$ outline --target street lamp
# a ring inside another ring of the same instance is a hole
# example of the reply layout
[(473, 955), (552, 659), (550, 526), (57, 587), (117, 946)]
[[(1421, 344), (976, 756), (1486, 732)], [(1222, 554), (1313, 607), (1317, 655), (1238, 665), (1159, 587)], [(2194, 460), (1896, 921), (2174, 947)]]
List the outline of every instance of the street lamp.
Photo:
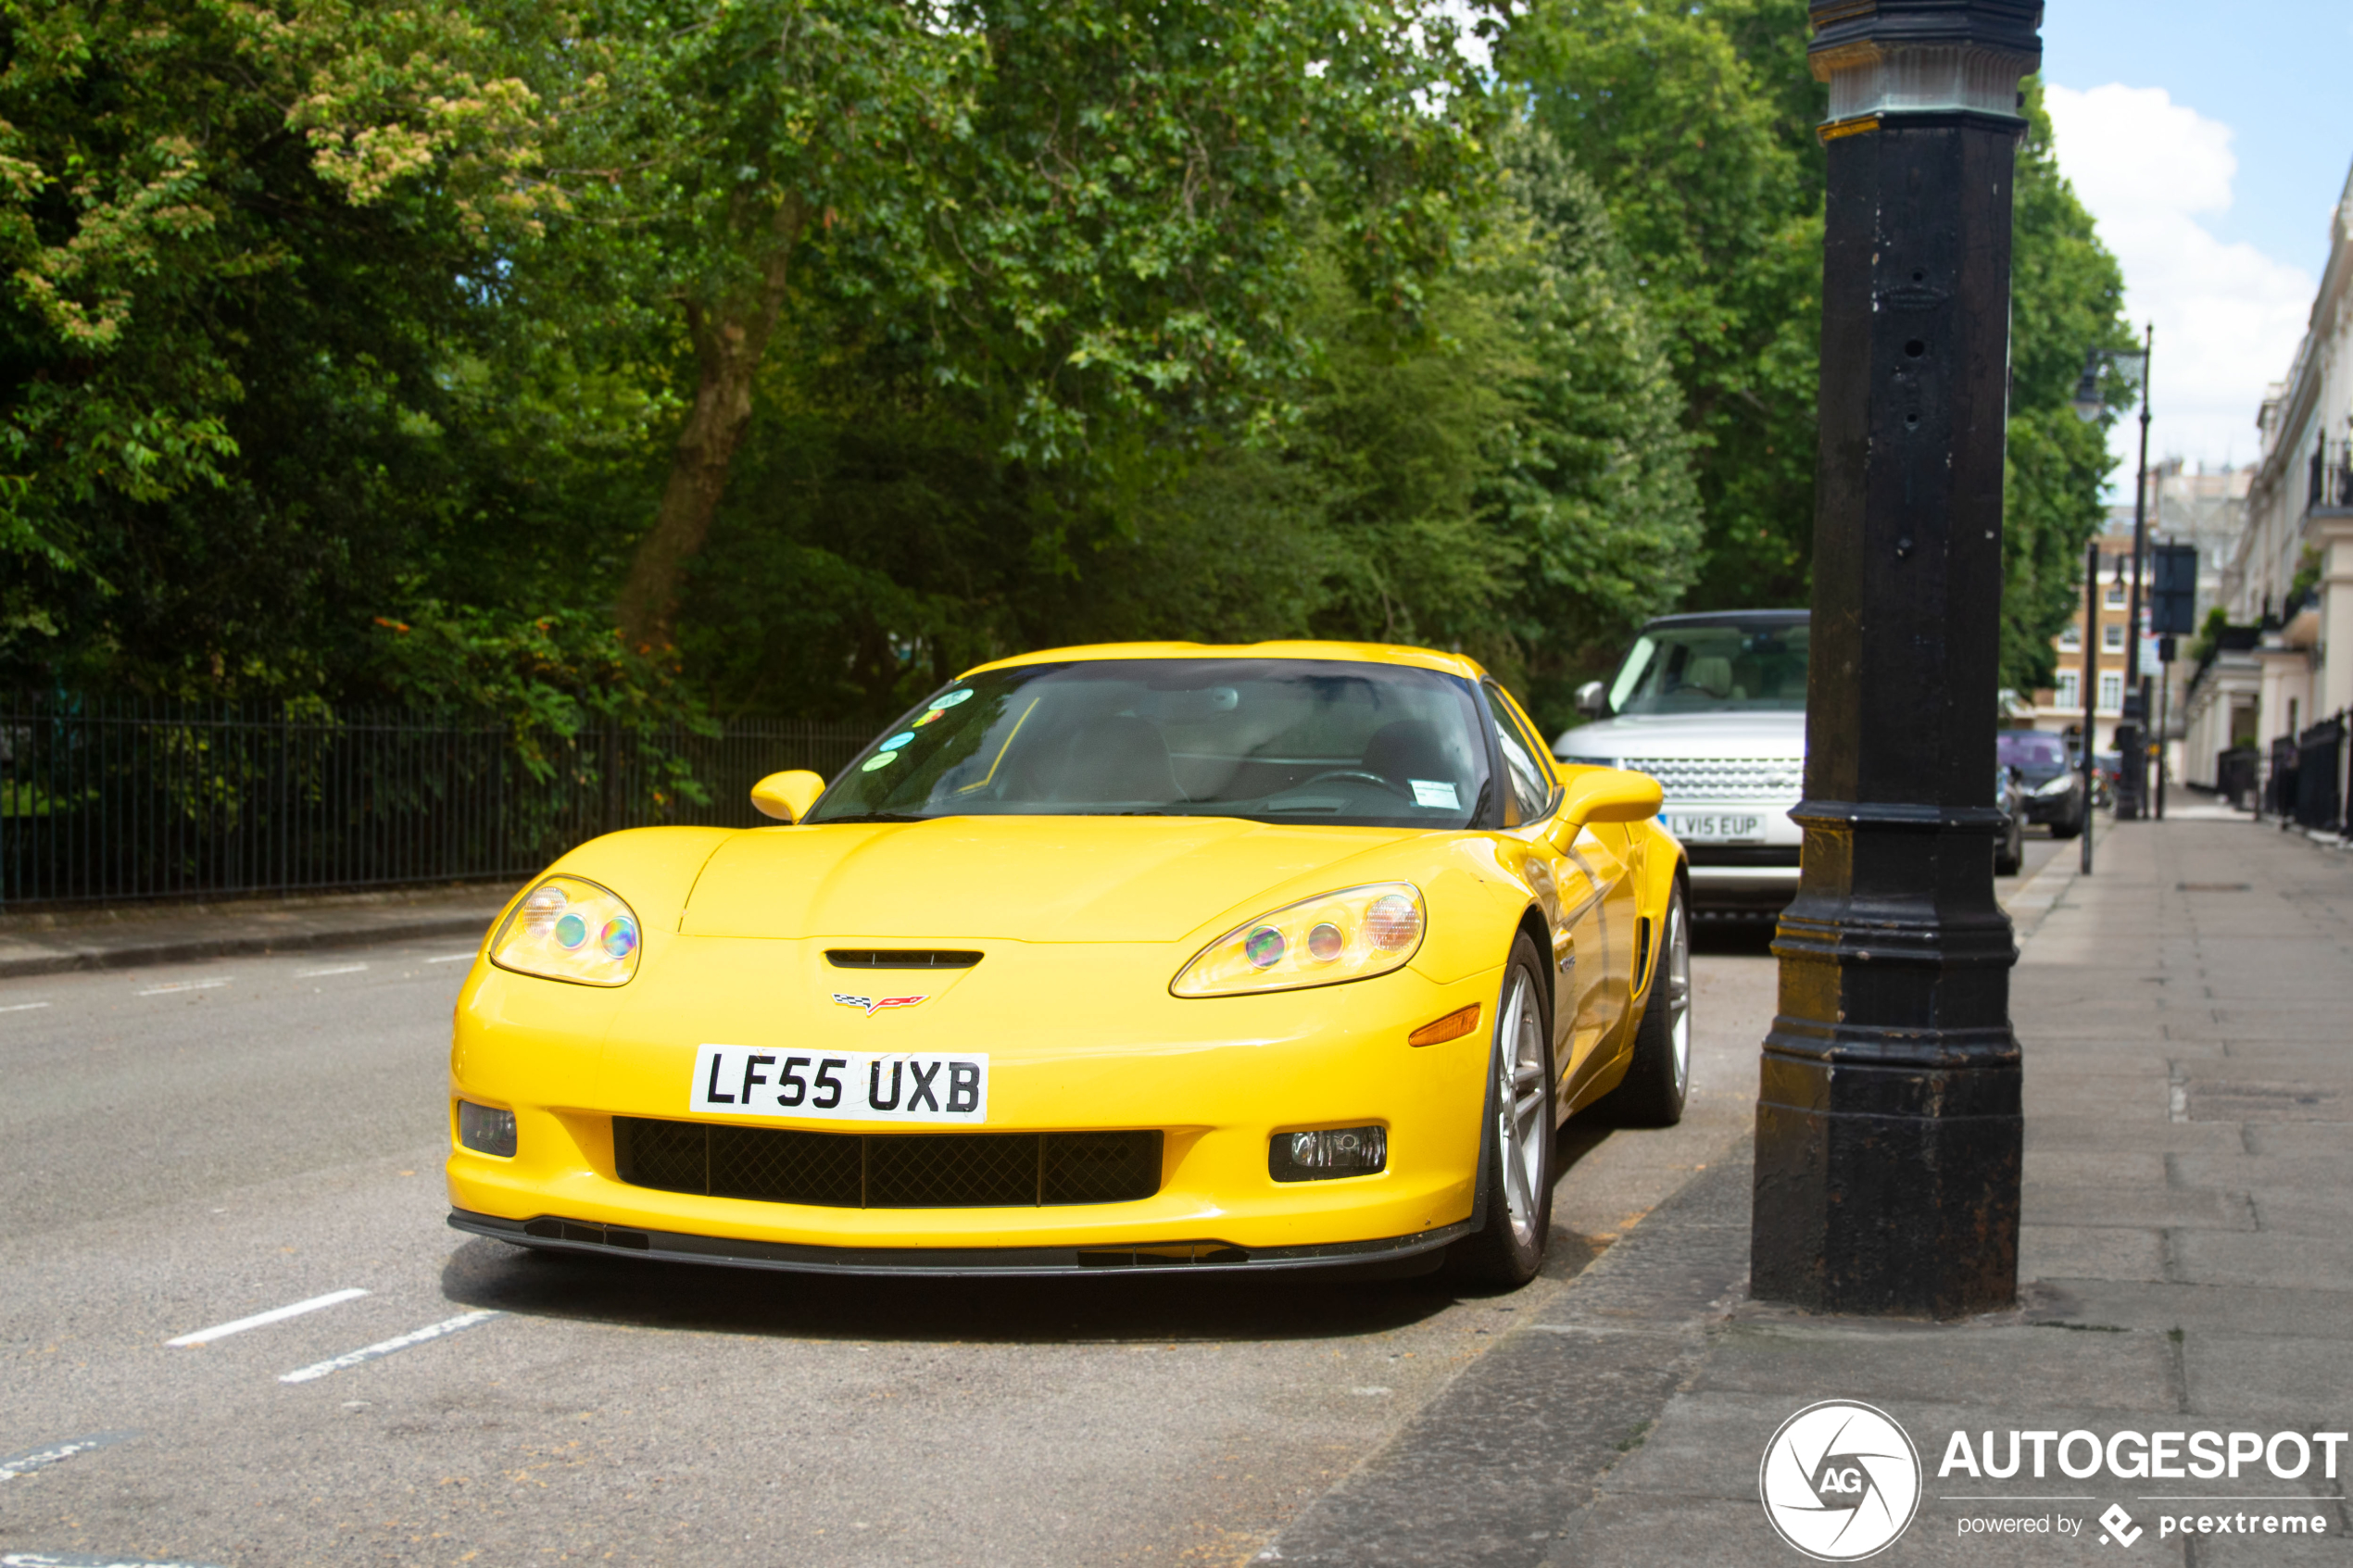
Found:
[(2008, 971), (2018, 957), (2009, 920), (1994, 898), (1989, 840), (2004, 824), (1992, 797), (2003, 565), (2001, 533), (2015, 144), (2024, 131), (2016, 83), (2040, 63), (2040, 0), (1811, 0), (1809, 65), (1829, 85), (1816, 533), (1805, 799), (1792, 814), (1806, 832), (1799, 886), (1777, 930), (1780, 1008), (1762, 1047), (1750, 1282), (1755, 1296), (1819, 1311), (1950, 1316), (2007, 1306), (2015, 1298), (2021, 1135), (2020, 1052), (2008, 1018)]
[[(2140, 440), (2135, 491), (2134, 527), (2121, 713), (2115, 735), (2120, 763), (2114, 814), (2119, 822), (2140, 818), (2147, 797), (2147, 762), (2141, 727), (2145, 707), (2140, 664), (2144, 561), (2147, 551), (2146, 499), (2150, 420), (2149, 380), (2154, 327), (2146, 326), (2143, 350), (2091, 349), (2071, 404), (2079, 418), (2089, 421), (2102, 417), (2110, 406), (2101, 387), (2104, 374), (2117, 374), (2140, 392)], [(2086, 699), (2085, 746), (2090, 746), (2092, 704)], [(2119, 560), (2118, 583), (2123, 584), (2123, 563)], [(2093, 631), (2087, 621), (2087, 642)]]

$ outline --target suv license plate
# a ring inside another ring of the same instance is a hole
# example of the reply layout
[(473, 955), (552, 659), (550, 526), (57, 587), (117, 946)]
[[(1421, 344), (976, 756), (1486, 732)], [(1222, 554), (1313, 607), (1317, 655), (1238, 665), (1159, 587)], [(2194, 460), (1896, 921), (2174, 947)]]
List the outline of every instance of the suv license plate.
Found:
[(1688, 841), (1717, 843), (1758, 843), (1764, 839), (1763, 817), (1759, 814), (1694, 814), (1677, 813), (1667, 816), (1667, 826), (1676, 837)]

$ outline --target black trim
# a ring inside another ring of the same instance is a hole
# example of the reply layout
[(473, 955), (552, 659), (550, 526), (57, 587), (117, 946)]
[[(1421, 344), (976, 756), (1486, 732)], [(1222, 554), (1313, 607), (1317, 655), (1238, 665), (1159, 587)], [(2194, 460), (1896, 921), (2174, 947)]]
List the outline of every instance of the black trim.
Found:
[(1072, 1248), (851, 1248), (786, 1244), (612, 1226), (547, 1215), (522, 1222), (453, 1209), (446, 1221), (454, 1229), (534, 1248), (683, 1262), (846, 1275), (992, 1276), (1097, 1275), (1113, 1271), (1258, 1272), (1393, 1263), (1424, 1256), (1469, 1233), (1471, 1225), (1463, 1222), (1409, 1236), (1371, 1240), (1246, 1249), (1217, 1240), (1105, 1244)]
[(837, 968), (883, 970), (960, 970), (977, 966), (985, 955), (975, 950), (923, 949), (827, 949), (824, 956), (830, 965)]

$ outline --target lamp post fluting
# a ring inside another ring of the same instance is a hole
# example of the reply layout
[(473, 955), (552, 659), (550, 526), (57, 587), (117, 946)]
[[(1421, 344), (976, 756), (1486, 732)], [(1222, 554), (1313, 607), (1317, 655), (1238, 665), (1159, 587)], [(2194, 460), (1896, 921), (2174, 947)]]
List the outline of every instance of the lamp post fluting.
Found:
[(1819, 1311), (1948, 1316), (2003, 1306), (2015, 1298), (2021, 1069), (2007, 1009), (2013, 932), (1994, 894), (1990, 839), (2003, 825), (1994, 798), (2013, 171), (2020, 78), (2040, 63), (2040, 0), (1812, 0), (1810, 64), (1829, 87), (1826, 230), (1807, 748), (1801, 884), (1776, 933), (1780, 999), (1760, 1065), (1751, 1285), (1755, 1295)]

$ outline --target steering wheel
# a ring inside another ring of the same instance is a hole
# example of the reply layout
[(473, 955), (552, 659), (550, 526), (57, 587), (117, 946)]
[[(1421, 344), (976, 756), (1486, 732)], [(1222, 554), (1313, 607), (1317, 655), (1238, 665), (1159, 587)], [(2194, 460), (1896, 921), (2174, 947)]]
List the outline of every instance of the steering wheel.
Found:
[(1362, 769), (1332, 769), (1317, 774), (1291, 787), (1295, 789), (1303, 789), (1324, 782), (1344, 780), (1369, 783), (1395, 795), (1403, 793), (1394, 782), (1384, 775)]

